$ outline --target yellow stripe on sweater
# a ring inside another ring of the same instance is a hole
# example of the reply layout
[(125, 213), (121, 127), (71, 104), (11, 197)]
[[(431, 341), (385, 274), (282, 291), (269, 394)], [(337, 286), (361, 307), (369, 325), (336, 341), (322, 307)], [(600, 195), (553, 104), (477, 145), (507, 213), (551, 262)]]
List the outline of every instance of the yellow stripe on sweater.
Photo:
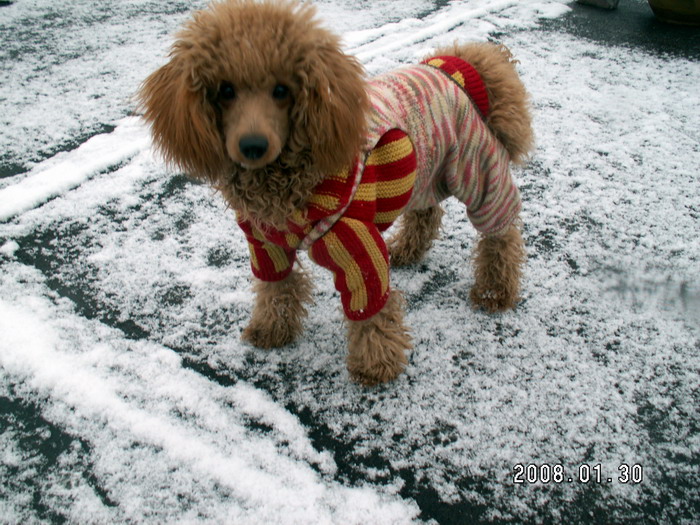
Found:
[(300, 227), (304, 227), (308, 226), (307, 220), (303, 212), (299, 209), (295, 209), (291, 215), (289, 220), (294, 224)]
[(412, 189), (415, 179), (416, 173), (415, 169), (411, 174), (395, 180), (378, 182), (377, 185), (377, 198), (380, 199), (392, 198), (404, 194)]
[(335, 180), (341, 182), (345, 182), (348, 178), (352, 172), (351, 168), (346, 166), (335, 173), (328, 177), (328, 179)]
[(450, 76), (463, 88), (465, 87), (466, 83), (466, 82), (463, 75), (460, 71), (457, 71)]
[(369, 156), (366, 164), (367, 166), (387, 164), (397, 161), (406, 157), (413, 152), (413, 146), (411, 141), (407, 136), (398, 140), (381, 146), (373, 150)]
[(265, 242), (267, 242), (267, 240), (263, 235), (257, 228), (253, 228), (252, 233), (254, 239), (258, 241)]
[(276, 245), (270, 243), (266, 243), (263, 247), (271, 261), (272, 261), (275, 268), (275, 272), (279, 273), (284, 271), (289, 268), (289, 260), (283, 250), (283, 249)]
[(298, 247), (301, 241), (301, 240), (298, 236), (293, 233), (289, 233), (285, 234), (285, 240), (287, 244), (290, 248), (294, 248)]
[(351, 228), (361, 241), (369, 255), (380, 281), (382, 288), (381, 292), (382, 294), (387, 290), (389, 285), (388, 274), (388, 265), (375, 240), (367, 228), (365, 224), (360, 221), (352, 219), (343, 219), (347, 225)]
[(445, 61), (441, 59), (437, 58), (433, 58), (428, 62), (427, 63), (432, 66), (440, 68), (445, 64)]
[(403, 210), (403, 208), (384, 212), (377, 212), (374, 220), (375, 224), (382, 225), (386, 225), (394, 222), (399, 216)]
[(360, 268), (355, 260), (348, 251), (342, 242), (333, 231), (329, 231), (326, 235), (317, 241), (325, 244), (328, 253), (337, 266), (341, 267), (344, 271), (347, 286), (351, 293), (350, 309), (354, 311), (359, 311), (366, 308), (368, 303), (368, 297), (364, 279)]
[(260, 268), (256, 253), (255, 252), (254, 247), (250, 242), (249, 244), (249, 248), (251, 264), (255, 270), (259, 272)]
[(338, 197), (327, 195), (312, 194), (309, 200), (309, 203), (328, 211), (333, 211), (337, 209), (339, 205), (339, 201)]
[(359, 185), (357, 190), (353, 199), (355, 201), (366, 201), (373, 202), (376, 198), (376, 183), (364, 183)]

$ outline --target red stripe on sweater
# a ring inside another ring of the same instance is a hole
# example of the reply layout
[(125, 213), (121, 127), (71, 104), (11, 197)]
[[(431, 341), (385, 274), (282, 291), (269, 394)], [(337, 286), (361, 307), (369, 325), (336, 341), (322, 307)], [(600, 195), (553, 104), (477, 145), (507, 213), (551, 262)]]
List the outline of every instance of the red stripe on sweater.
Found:
[(353, 218), (365, 222), (372, 223), (376, 214), (377, 206), (377, 199), (369, 201), (353, 200), (344, 215), (347, 217)]
[(296, 256), (295, 252), (288, 252), (287, 256), (290, 262), (289, 266), (284, 270), (280, 272), (276, 271), (274, 262), (269, 256), (264, 248), (260, 245), (250, 244), (255, 253), (255, 254), (259, 267), (257, 270), (251, 263), (251, 268), (254, 276), (264, 281), (269, 282), (279, 281), (284, 279), (291, 273)]
[(451, 56), (440, 56), (436, 57), (431, 57), (421, 63), (426, 64), (432, 60), (439, 59), (446, 63), (437, 68), (452, 76), (457, 70), (461, 73), (465, 81), (464, 89), (472, 100), (479, 110), (483, 118), (487, 118), (490, 110), (490, 108), (486, 86), (478, 72), (471, 64), (457, 57)]
[(332, 271), (334, 276), (334, 285), (341, 295), (341, 301), (345, 311), (349, 310), (349, 304), (350, 298), (346, 275), (344, 270), (341, 266), (337, 265), (329, 253), (325, 239), (321, 238), (312, 244), (309, 250), (309, 255), (314, 262), (323, 267)]
[(395, 142), (400, 140), (407, 136), (405, 132), (397, 128), (393, 128), (395, 129), (391, 129), (382, 135), (375, 148), (383, 146), (392, 142)]
[[(375, 174), (375, 177), (378, 182), (382, 182), (395, 180), (403, 178), (416, 169), (417, 162), (415, 153), (412, 153), (390, 163), (367, 166), (364, 173), (366, 174), (369, 172)], [(363, 176), (363, 183), (365, 180), (365, 175)]]
[(412, 193), (412, 188), (410, 190), (404, 193), (390, 198), (380, 199), (376, 199), (376, 213), (386, 212), (397, 211), (402, 209), (408, 202)]
[[(311, 254), (314, 261), (334, 272), (335, 287), (340, 293), (345, 315), (352, 320), (362, 320), (370, 318), (382, 309), (388, 297), (389, 289), (382, 289), (382, 285), (368, 248), (351, 227), (345, 221), (339, 220), (332, 230), (347, 251), (361, 270), (365, 289), (367, 294), (367, 305), (363, 310), (355, 311), (350, 308), (353, 291), (353, 283), (348, 281), (346, 271), (335, 262), (329, 252), (326, 237), (322, 238), (311, 246)], [(376, 243), (388, 269), (388, 255), (384, 241), (376, 229), (371, 225), (367, 228), (371, 238), (368, 242)]]
[[(383, 290), (380, 279), (367, 246), (342, 219), (334, 230), (354, 258), (362, 270), (369, 303), (364, 310), (359, 312), (345, 311), (348, 318), (354, 320), (362, 320), (370, 318), (381, 310), (387, 301), (389, 289)], [(378, 247), (388, 270), (388, 255), (385, 242), (375, 227), (371, 225), (367, 229), (372, 237), (374, 244)]]

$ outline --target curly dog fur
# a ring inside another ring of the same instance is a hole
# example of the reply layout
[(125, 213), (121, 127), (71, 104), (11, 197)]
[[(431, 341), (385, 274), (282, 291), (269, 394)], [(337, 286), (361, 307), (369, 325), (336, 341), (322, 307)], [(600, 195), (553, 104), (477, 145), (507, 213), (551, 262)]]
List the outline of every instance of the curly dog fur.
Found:
[(389, 240), (388, 245), (392, 266), (397, 267), (409, 265), (420, 261), (429, 250), (434, 240), (438, 238), (444, 210), (438, 205), (421, 210), (415, 210), (407, 212), (401, 216), (399, 229), (395, 236)]
[(312, 286), (310, 280), (304, 272), (295, 269), (287, 278), (281, 281), (273, 282), (255, 281), (254, 288), (256, 299), (250, 322), (243, 332), (242, 338), (257, 347), (268, 349), (284, 346), (294, 341), (303, 332), (303, 321), (308, 313), (304, 305), (312, 302)]
[[(320, 26), (312, 6), (285, 0), (230, 0), (214, 3), (207, 9), (196, 13), (177, 35), (168, 62), (145, 80), (139, 92), (139, 107), (151, 125), (154, 144), (166, 161), (218, 189), (239, 218), (258, 226), (282, 229), (293, 214), (305, 208), (313, 191), (326, 177), (350, 164), (364, 143), (370, 102), (362, 68), (356, 59), (342, 52), (338, 37)], [(478, 71), (486, 86), (491, 109), (485, 124), (507, 150), (513, 163), (524, 163), (533, 143), (527, 93), (517, 75), (512, 56), (505, 47), (491, 44), (457, 44), (435, 51), (432, 56), (449, 55), (464, 59)], [(411, 338), (403, 320), (404, 302), (400, 293), (392, 290), (382, 310), (367, 320), (348, 321), (348, 369), (353, 379), (367, 385), (390, 381), (403, 371), (407, 363), (405, 352), (411, 348)], [(251, 319), (241, 337), (261, 349), (286, 345), (301, 335), (307, 304), (311, 302), (311, 282), (306, 274), (296, 269), (280, 282), (254, 282), (255, 301)], [(518, 223), (497, 235), (481, 236), (474, 254), (475, 282), (470, 296), (474, 305), (491, 312), (514, 307), (519, 299), (521, 269), (526, 256)], [(411, 264), (421, 260), (438, 234), (443, 212), (438, 204), (405, 213), (395, 236), (388, 242), (392, 266)]]
[(404, 351), (412, 348), (411, 340), (408, 329), (403, 322), (404, 301), (401, 293), (393, 289), (385, 306), (379, 313), (364, 321), (348, 321), (348, 340), (349, 352), (347, 360), (348, 371), (353, 379), (368, 386), (394, 379), (405, 368), (407, 361)]

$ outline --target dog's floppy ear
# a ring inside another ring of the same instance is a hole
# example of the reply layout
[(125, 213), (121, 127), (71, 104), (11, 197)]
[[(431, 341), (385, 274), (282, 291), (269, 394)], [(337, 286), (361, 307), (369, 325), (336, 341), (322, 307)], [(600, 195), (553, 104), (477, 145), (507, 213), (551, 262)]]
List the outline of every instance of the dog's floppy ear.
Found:
[(144, 118), (150, 123), (154, 145), (163, 155), (166, 162), (179, 167), (192, 176), (212, 181), (221, 173), (226, 164), (226, 157), (218, 130), (215, 109), (207, 99), (206, 89), (196, 79), (195, 73), (186, 60), (175, 54), (169, 62), (149, 76), (143, 83), (137, 95), (138, 107), (144, 114)]
[(364, 140), (366, 127), (366, 117), (369, 104), (362, 67), (356, 59), (343, 53), (336, 38), (329, 35), (306, 54), (298, 70), (301, 88), (293, 113), (294, 127), (292, 133), (298, 131), (304, 134), (311, 151), (312, 161), (316, 169), (326, 174), (334, 173), (350, 164), (359, 150)]

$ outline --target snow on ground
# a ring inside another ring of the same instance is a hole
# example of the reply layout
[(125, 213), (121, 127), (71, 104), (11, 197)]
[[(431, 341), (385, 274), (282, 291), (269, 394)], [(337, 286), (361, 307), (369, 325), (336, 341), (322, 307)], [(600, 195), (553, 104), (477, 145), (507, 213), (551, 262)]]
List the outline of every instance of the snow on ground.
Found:
[[(36, 0), (0, 8), (0, 28), (15, 35), (1, 51), (1, 165), (0, 213), (0, 522), (57, 522), (402, 523), (651, 521), (689, 523), (700, 519), (700, 354), (700, 248), (696, 240), (700, 215), (700, 120), (694, 95), (700, 78), (699, 62), (579, 39), (543, 21), (569, 15), (564, 2), (467, 1), (447, 2), (318, 2), (321, 14), (373, 74), (415, 59), (452, 40), (498, 38), (512, 49), (533, 99), (538, 148), (529, 166), (515, 171), (524, 197), (525, 236), (530, 250), (522, 303), (515, 312), (492, 316), (470, 310), (467, 293), (472, 280), (467, 258), (475, 235), (458, 203), (448, 202), (443, 235), (423, 264), (393, 272), (394, 285), (406, 292), (415, 345), (406, 374), (390, 385), (369, 390), (350, 383), (344, 365), (345, 345), (339, 304), (330, 276), (301, 257), (316, 279), (315, 301), (302, 340), (276, 352), (262, 352), (238, 342), (252, 305), (246, 247), (231, 214), (212, 190), (166, 171), (148, 147), (147, 132), (136, 117), (128, 117), (130, 96), (144, 77), (163, 60), (172, 34), (191, 3), (130, 1), (98, 7), (80, 0), (64, 6)], [(513, 483), (516, 464), (562, 464), (563, 483)], [(601, 467), (603, 482), (572, 483), (582, 464)], [(642, 466), (644, 481), (623, 483), (621, 465)]]

